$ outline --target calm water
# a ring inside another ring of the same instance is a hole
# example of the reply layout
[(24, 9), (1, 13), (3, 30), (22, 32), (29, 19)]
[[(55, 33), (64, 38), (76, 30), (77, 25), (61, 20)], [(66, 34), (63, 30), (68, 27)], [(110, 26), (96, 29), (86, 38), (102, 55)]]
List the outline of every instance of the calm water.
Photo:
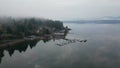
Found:
[(59, 46), (55, 44), (60, 43), (66, 42), (66, 41), (61, 39), (53, 40), (45, 40), (35, 41), (24, 43), (19, 44), (19, 46), (9, 48), (3, 49), (5, 50), (0, 50), (0, 68), (120, 68), (120, 28), (120, 24), (76, 24), (71, 23), (67, 24), (64, 25), (67, 25), (72, 29), (68, 35), (67, 35), (66, 39), (87, 39), (87, 42), (79, 42), (71, 43), (63, 46)]

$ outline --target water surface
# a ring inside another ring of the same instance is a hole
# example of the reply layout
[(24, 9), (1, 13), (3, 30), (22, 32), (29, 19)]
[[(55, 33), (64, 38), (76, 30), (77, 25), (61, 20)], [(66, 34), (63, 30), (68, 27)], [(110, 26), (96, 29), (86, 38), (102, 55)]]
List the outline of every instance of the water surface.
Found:
[(119, 30), (120, 24), (79, 24), (69, 23), (65, 23), (65, 25), (67, 25), (72, 29), (68, 35), (67, 34), (66, 39), (80, 39), (82, 40), (87, 39), (87, 42), (78, 42), (67, 44), (63, 46), (59, 46), (55, 44), (60, 43), (66, 42), (66, 41), (62, 39), (52, 40), (43, 40), (35, 41), (28, 43), (22, 43), (18, 45), (20, 46), (11, 47), (1, 50), (0, 51), (0, 62), (1, 60), (0, 68), (120, 68), (120, 28)]

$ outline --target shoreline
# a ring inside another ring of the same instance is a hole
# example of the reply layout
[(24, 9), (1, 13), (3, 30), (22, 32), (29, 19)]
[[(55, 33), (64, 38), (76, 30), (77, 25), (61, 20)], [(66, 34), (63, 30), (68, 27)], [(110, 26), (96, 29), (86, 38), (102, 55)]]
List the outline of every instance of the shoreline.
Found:
[(49, 39), (61, 38), (65, 38), (65, 37), (67, 34), (69, 30), (70, 29), (66, 29), (65, 31), (61, 33), (61, 32), (56, 33), (52, 34), (47, 34), (43, 36), (36, 36), (24, 37), (25, 38), (11, 40), (10, 42), (1, 43), (0, 45), (0, 49), (3, 48), (14, 46), (17, 44), (28, 41), (40, 40)]
[[(17, 46), (15, 45), (23, 42), (31, 41), (40, 40), (49, 39), (53, 39), (55, 38), (51, 36), (53, 35), (47, 35), (45, 36), (38, 37), (32, 38), (25, 38), (12, 40), (9, 42), (5, 42), (7, 43), (0, 44), (0, 49), (3, 48), (15, 46)], [(56, 38), (57, 38), (57, 37), (56, 36)]]
[(28, 41), (41, 40), (42, 38), (43, 37), (38, 37), (31, 40), (32, 39), (26, 39), (22, 38), (24, 39), (18, 39), (10, 41), (12, 42), (8, 42), (1, 44), (0, 43), (0, 48), (4, 48), (14, 46), (17, 44)]

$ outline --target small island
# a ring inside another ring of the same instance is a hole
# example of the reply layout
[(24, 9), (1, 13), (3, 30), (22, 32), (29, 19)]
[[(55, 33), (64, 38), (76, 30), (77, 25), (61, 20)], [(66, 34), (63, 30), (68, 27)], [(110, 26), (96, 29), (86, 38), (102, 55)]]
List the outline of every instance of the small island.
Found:
[(55, 20), (55, 21), (49, 19), (37, 18), (14, 18), (8, 17), (6, 18), (0, 18), (0, 47), (5, 47), (14, 46), (12, 45), (16, 44), (26, 41), (30, 40), (34, 40), (48, 38), (54, 38), (56, 36), (60, 35), (64, 37), (67, 33), (69, 29), (70, 30), (68, 27), (64, 27), (63, 24), (63, 22)]

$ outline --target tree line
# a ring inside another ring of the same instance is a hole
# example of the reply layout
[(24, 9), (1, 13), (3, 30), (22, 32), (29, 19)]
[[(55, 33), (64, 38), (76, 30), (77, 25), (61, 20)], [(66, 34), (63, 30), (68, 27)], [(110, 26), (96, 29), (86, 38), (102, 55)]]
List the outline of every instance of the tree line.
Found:
[(9, 17), (11, 18), (3, 18), (1, 19), (0, 17), (0, 37), (5, 37), (9, 36), (17, 38), (15, 37), (22, 37), (32, 35), (39, 35), (50, 34), (52, 32), (58, 31), (64, 29), (63, 23), (60, 21), (55, 21), (47, 19), (32, 18), (13, 18)]

